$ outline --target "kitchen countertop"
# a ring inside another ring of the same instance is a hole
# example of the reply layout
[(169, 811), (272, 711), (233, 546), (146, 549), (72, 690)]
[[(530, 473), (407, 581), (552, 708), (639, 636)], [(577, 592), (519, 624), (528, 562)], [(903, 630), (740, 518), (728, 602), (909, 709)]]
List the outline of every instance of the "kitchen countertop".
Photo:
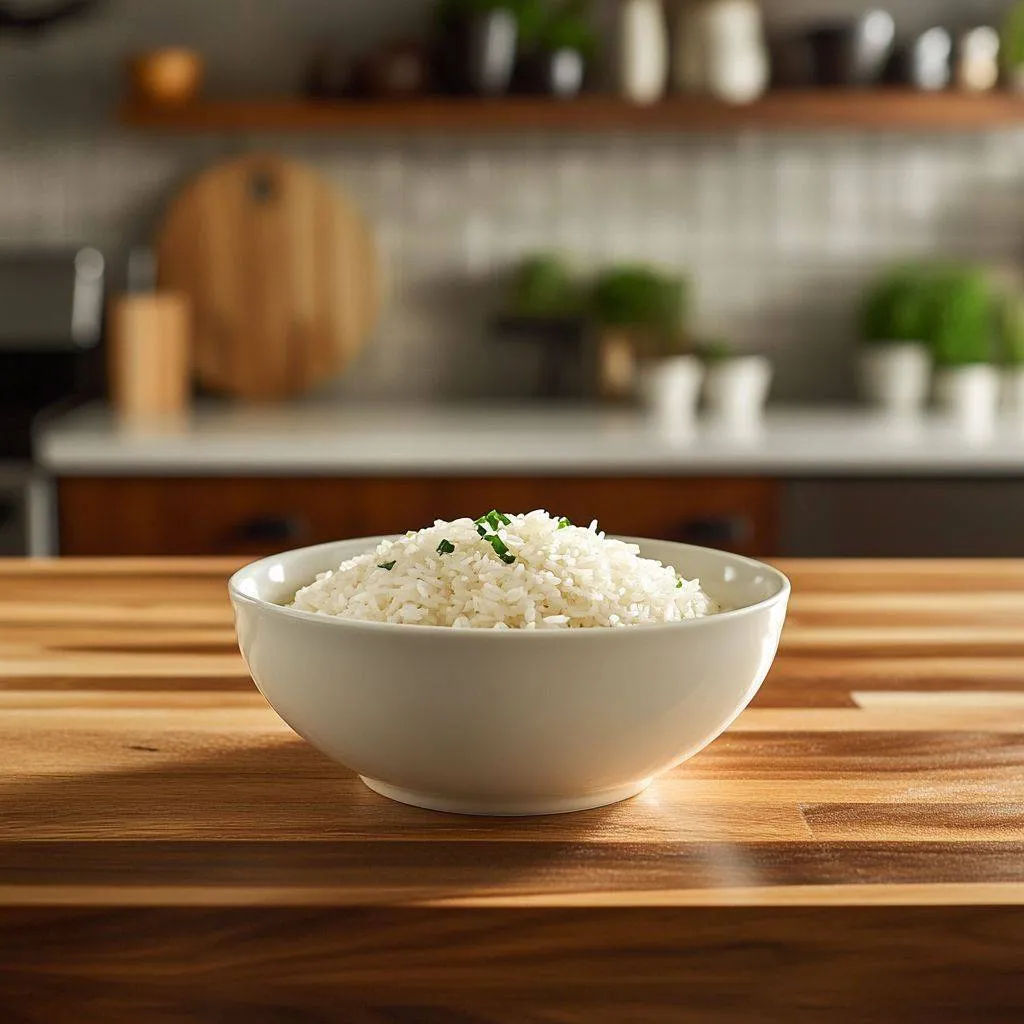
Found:
[(549, 819), (470, 819), (399, 806), (375, 795), (288, 730), (255, 692), (235, 646), (224, 581), (234, 561), (0, 561), (0, 1001), (9, 1019), (46, 1021), (243, 1020), (677, 1021), (685, 1005), (703, 1021), (802, 1020), (1014, 1020), (1024, 1013), (1020, 968), (1024, 935), (1024, 562), (788, 562), (794, 598), (778, 661), (753, 703), (724, 736), (631, 802)]
[(835, 409), (770, 411), (760, 433), (738, 437), (702, 424), (691, 437), (669, 437), (651, 428), (639, 413), (610, 410), (388, 406), (354, 406), (337, 403), (265, 407), (199, 406), (187, 422), (140, 429), (121, 428), (109, 410), (94, 405), (63, 415), (37, 431), (36, 455), (43, 467), (56, 474), (158, 474), (165, 475), (340, 474), (625, 474), (843, 476), (1016, 475), (1024, 472), (1024, 424), (1001, 424), (991, 436), (972, 436), (937, 418), (902, 421), (864, 411)]

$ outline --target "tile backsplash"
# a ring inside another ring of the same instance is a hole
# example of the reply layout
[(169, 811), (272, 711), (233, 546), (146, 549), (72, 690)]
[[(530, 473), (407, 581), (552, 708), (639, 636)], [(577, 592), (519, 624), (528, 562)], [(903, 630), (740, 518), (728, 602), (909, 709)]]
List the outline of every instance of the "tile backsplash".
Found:
[[(0, 243), (6, 246), (87, 241), (100, 245), (119, 267), (128, 246), (151, 239), (162, 209), (186, 178), (217, 158), (250, 149), (278, 149), (316, 165), (349, 193), (375, 226), (390, 285), (384, 318), (362, 358), (332, 390), (381, 398), (523, 393), (530, 388), (533, 352), (487, 338), (485, 319), (500, 294), (501, 275), (527, 250), (563, 250), (584, 271), (617, 259), (647, 260), (685, 268), (693, 281), (695, 329), (771, 354), (776, 361), (778, 399), (825, 400), (851, 396), (857, 299), (865, 282), (882, 264), (906, 256), (952, 256), (1002, 263), (1019, 262), (1024, 254), (1024, 130), (972, 134), (895, 136), (864, 133), (471, 138), (156, 138), (120, 131), (110, 125), (120, 53), (161, 40), (196, 42), (236, 57), (222, 61), (212, 79), (225, 90), (240, 91), (246, 69), (227, 44), (226, 9), (253, 17), (252, 54), (269, 50), (269, 28), (289, 12), (307, 28), (292, 27), (273, 75), (260, 80), (269, 91), (295, 88), (296, 56), (333, 11), (363, 6), (307, 0), (289, 5), (238, 0), (213, 5), (179, 1), (178, 20), (138, 12), (143, 5), (107, 0), (111, 12), (41, 43), (42, 55), (8, 43), (11, 59), (0, 88)], [(97, 75), (74, 47), (83, 37), (108, 54), (111, 67)], [(375, 7), (378, 15), (422, 14), (423, 5), (395, 1)], [(360, 22), (363, 43), (374, 38), (373, 24)], [(44, 81), (40, 66), (60, 68), (61, 74)]]

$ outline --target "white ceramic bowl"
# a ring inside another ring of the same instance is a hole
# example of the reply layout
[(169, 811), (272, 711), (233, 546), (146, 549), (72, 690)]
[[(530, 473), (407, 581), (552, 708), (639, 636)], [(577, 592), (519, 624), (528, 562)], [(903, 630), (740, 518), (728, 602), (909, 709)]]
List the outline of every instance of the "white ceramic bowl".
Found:
[(660, 625), (559, 631), (499, 631), (347, 621), (281, 606), (318, 573), (375, 546), (381, 538), (363, 538), (291, 551), (255, 562), (234, 574), (229, 584), (240, 648), (258, 688), (282, 719), (322, 752), (357, 772), (368, 786), (384, 796), (427, 808), (473, 814), (521, 815), (563, 812), (605, 805), (637, 794), (656, 776), (690, 757), (718, 736), (748, 704), (771, 667), (783, 626), (790, 588), (787, 578), (773, 568), (736, 555), (670, 542), (638, 540), (643, 554), (675, 567), (688, 578), (699, 576), (706, 592), (732, 610), (700, 619)]

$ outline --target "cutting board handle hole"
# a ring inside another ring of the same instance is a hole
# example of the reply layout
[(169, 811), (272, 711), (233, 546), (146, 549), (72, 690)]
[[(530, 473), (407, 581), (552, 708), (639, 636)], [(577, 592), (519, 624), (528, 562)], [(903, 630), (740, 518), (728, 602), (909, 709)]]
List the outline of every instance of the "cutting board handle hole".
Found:
[(250, 176), (250, 194), (255, 201), (261, 203), (270, 201), (276, 196), (277, 187), (271, 172), (264, 170), (257, 170)]

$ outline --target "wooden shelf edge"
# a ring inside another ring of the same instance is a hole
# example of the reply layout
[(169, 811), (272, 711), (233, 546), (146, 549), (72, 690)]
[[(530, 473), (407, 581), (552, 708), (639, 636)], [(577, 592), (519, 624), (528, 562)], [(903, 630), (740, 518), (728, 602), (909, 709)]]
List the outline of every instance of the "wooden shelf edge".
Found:
[(702, 97), (675, 97), (647, 106), (634, 105), (613, 96), (590, 95), (567, 101), (539, 98), (463, 99), (442, 97), (395, 101), (317, 101), (293, 99), (201, 101), (179, 108), (162, 108), (131, 101), (122, 109), (120, 121), (126, 128), (187, 133), (222, 132), (390, 133), (394, 132), (481, 133), (569, 131), (581, 133), (675, 131), (846, 129), (949, 131), (980, 130), (1024, 124), (1024, 97), (1008, 93), (922, 93), (902, 90), (828, 91), (777, 91), (748, 106), (733, 106)]

